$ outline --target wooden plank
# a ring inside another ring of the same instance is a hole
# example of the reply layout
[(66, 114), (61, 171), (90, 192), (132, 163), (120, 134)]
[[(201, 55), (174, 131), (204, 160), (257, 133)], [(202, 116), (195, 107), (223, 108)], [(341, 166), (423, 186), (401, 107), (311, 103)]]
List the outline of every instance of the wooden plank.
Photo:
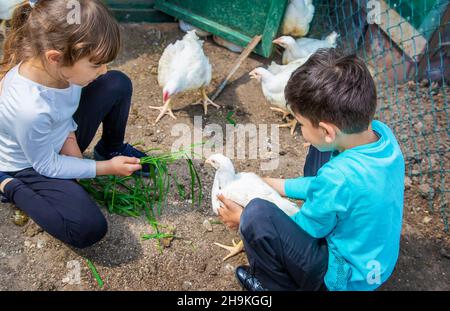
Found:
[(387, 4), (384, 0), (380, 0), (381, 16), (381, 24), (378, 25), (409, 57), (415, 61), (419, 60), (420, 56), (426, 48), (427, 42), (426, 38), (405, 19)]
[(262, 37), (261, 35), (258, 35), (253, 38), (249, 44), (242, 52), (236, 61), (230, 72), (227, 76), (220, 84), (210, 99), (214, 101), (220, 94), (223, 90), (227, 84), (228, 82), (243, 62), (250, 54), (259, 43), (260, 42)]

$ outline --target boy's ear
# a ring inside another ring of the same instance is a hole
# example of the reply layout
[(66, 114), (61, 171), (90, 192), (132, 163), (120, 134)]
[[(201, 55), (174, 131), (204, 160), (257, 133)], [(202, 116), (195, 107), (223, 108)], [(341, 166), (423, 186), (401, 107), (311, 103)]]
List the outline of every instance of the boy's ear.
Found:
[(61, 52), (54, 50), (50, 50), (45, 52), (45, 57), (48, 63), (51, 64), (58, 64), (60, 61), (62, 56)]
[(321, 128), (325, 136), (325, 142), (330, 144), (334, 142), (336, 138), (336, 130), (334, 126), (328, 123), (324, 122), (319, 122), (319, 128)]

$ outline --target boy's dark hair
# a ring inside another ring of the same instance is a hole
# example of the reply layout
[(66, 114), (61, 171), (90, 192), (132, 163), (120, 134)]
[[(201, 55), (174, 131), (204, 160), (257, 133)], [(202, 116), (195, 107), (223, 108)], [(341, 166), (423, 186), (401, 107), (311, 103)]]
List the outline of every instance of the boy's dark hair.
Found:
[(375, 84), (368, 69), (362, 60), (355, 55), (344, 55), (335, 49), (320, 49), (311, 56), (306, 63), (293, 72), (285, 88), (285, 97), (294, 112), (310, 120), (314, 126), (318, 126), (319, 122), (329, 122), (334, 124), (343, 132), (349, 134), (358, 133), (367, 129), (375, 114), (377, 98)]

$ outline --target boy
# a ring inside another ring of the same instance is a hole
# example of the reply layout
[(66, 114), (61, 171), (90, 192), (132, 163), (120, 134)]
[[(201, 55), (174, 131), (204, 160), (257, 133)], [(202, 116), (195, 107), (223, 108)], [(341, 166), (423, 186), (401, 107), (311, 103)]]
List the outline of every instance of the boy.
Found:
[(225, 224), (232, 228), (239, 228), (250, 266), (241, 266), (236, 269), (236, 275), (241, 285), (250, 290), (374, 290), (386, 281), (391, 274), (398, 258), (403, 206), (404, 172), (404, 160), (399, 146), (392, 132), (385, 124), (373, 120), (376, 108), (376, 90), (374, 82), (365, 64), (354, 55), (344, 56), (332, 48), (318, 51), (302, 66), (293, 73), (285, 89), (286, 98), (300, 124), (303, 136), (312, 145), (305, 164), (305, 176), (294, 179), (281, 179), (265, 178), (266, 182), (284, 196), (305, 201), (301, 210), (292, 217), (286, 215), (272, 203), (261, 199), (254, 199), (244, 208), (221, 196), (222, 206), (218, 213)]

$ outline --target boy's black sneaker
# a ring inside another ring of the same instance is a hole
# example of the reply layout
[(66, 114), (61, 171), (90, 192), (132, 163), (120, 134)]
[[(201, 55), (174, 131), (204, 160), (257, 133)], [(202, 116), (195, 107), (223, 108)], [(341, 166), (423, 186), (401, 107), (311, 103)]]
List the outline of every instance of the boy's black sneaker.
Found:
[(249, 272), (250, 268), (249, 266), (240, 266), (236, 268), (236, 277), (241, 285), (243, 287), (248, 291), (266, 291), (267, 289), (266, 290), (255, 276), (254, 276)]

